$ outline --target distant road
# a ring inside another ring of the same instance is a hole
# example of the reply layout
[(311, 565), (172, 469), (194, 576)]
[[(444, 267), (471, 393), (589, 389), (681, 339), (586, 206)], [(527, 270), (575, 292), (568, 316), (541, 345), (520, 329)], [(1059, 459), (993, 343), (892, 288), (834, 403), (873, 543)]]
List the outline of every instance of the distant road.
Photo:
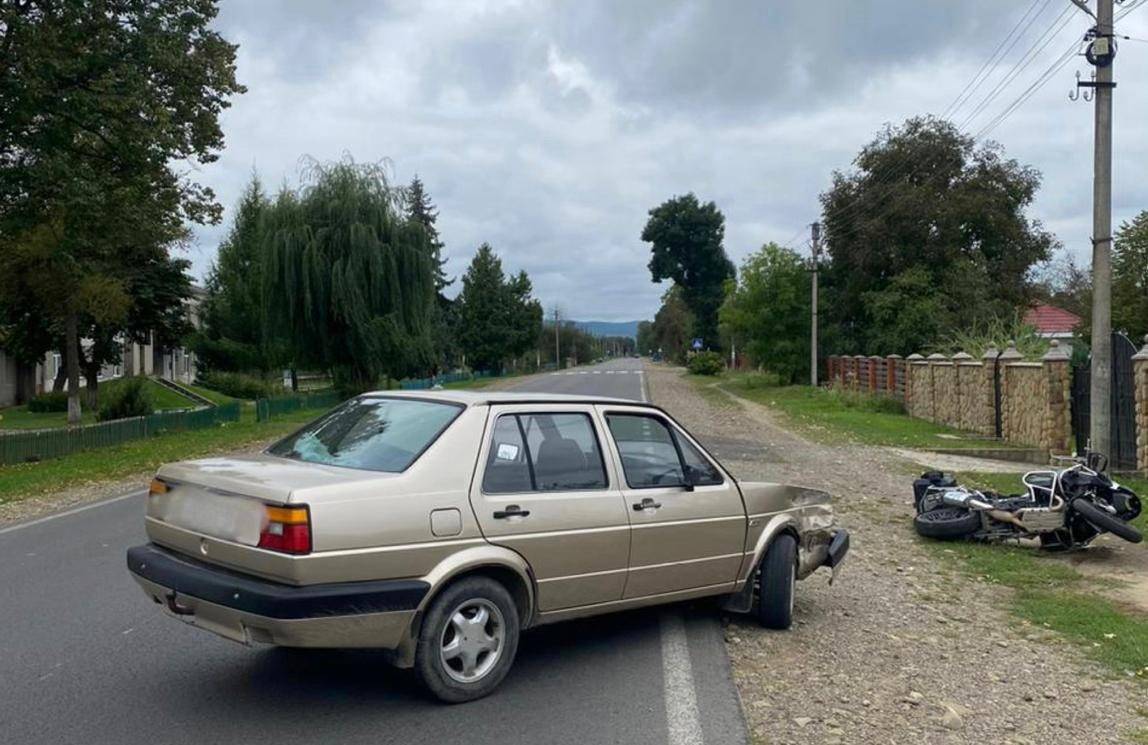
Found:
[[(6, 597), (0, 605), (0, 726), (4, 743), (224, 744), (238, 742), (314, 745), (318, 743), (566, 743), (584, 745), (615, 743), (690, 745), (746, 742), (745, 730), (716, 613), (710, 604), (629, 613), (544, 627), (524, 634), (515, 666), (498, 692), (487, 699), (454, 707), (434, 703), (421, 693), (409, 672), (392, 670), (377, 652), (246, 648), (181, 624), (147, 601), (125, 570), (124, 550), (143, 541), (143, 491), (42, 521), (0, 529), (0, 584)], [(527, 380), (514, 390), (593, 394), (642, 399), (643, 377), (638, 360), (626, 359)]]

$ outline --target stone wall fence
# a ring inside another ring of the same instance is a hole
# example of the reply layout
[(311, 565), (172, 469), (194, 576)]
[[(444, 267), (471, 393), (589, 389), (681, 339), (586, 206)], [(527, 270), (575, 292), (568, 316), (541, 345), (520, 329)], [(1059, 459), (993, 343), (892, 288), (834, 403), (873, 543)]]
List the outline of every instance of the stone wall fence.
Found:
[(1136, 410), (1135, 418), (1136, 424), (1137, 468), (1148, 475), (1148, 335), (1145, 335), (1143, 348), (1133, 358), (1134, 386)]
[[(961, 351), (949, 358), (941, 354), (880, 357), (876, 356), (830, 357), (827, 363), (829, 384), (878, 395), (887, 395), (902, 401), (909, 415), (987, 437), (998, 436), (1005, 441), (1059, 454), (1071, 452), (1070, 375), (1069, 353), (1053, 340), (1047, 353), (1039, 360), (1026, 361), (1012, 341), (1002, 353), (989, 348), (979, 360)], [(1148, 339), (1143, 350), (1135, 358), (1139, 468), (1148, 469)]]

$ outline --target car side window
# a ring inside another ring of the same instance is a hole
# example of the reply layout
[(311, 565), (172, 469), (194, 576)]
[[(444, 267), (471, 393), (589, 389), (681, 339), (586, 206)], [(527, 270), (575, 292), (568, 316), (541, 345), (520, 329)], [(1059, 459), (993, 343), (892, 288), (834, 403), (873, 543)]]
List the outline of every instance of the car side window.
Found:
[(695, 486), (717, 485), (723, 483), (723, 478), (720, 472), (712, 462), (707, 458), (687, 439), (679, 434), (674, 433), (681, 449), (683, 461), (690, 476), (691, 483)]
[(606, 418), (622, 459), (623, 469), (628, 485), (633, 488), (683, 485), (688, 482), (695, 486), (719, 485), (724, 481), (720, 471), (702, 452), (687, 439), (681, 436), (659, 417), (641, 414), (609, 414)]
[(483, 481), (483, 491), (490, 494), (536, 491), (569, 491), (607, 488), (608, 484), (603, 457), (589, 415), (581, 413), (536, 413), (517, 415), (501, 415), (496, 422)]
[(482, 484), (483, 492), (494, 494), (532, 491), (533, 479), (524, 441), (516, 416), (501, 416), (496, 420)]
[(607, 416), (607, 422), (621, 456), (624, 473), (629, 486), (635, 488), (681, 485), (685, 482), (682, 462), (669, 427), (659, 418), (647, 415), (613, 414)]

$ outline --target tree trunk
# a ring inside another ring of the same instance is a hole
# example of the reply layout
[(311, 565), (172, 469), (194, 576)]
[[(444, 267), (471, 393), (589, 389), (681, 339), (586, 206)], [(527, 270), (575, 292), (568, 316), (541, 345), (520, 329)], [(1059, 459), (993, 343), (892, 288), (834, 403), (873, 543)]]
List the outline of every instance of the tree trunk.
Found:
[(98, 411), (98, 385), (99, 365), (90, 363), (84, 364), (85, 389), (86, 391), (85, 404), (91, 411)]
[(292, 367), (291, 366), (290, 371), (291, 391), (297, 393), (298, 391), (298, 376), (296, 368)]
[(65, 343), (64, 348), (60, 350), (61, 359), (61, 363), (55, 374), (52, 386), (52, 391), (57, 393), (64, 391), (67, 379), (67, 360), (69, 356), (67, 352), (67, 343)]
[(64, 353), (68, 387), (67, 424), (72, 425), (79, 425), (81, 421), (81, 405), (79, 397), (79, 389), (80, 367), (78, 358), (74, 352), (78, 347), (79, 343), (78, 328), (78, 316), (74, 313), (70, 313), (66, 320), (65, 347)]

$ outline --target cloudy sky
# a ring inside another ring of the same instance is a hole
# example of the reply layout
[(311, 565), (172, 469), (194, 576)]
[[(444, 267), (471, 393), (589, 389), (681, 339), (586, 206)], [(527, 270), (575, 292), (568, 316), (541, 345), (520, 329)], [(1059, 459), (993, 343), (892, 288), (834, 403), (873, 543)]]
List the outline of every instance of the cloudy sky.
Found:
[[(623, 320), (652, 317), (663, 289), (648, 280), (648, 246), (638, 238), (648, 210), (670, 196), (691, 191), (718, 204), (727, 217), (726, 249), (736, 263), (769, 239), (800, 247), (833, 169), (847, 168), (856, 152), (886, 123), (959, 104), (952, 119), (975, 135), (1048, 71), (1048, 82), (989, 133), (1010, 155), (1043, 171), (1045, 181), (1033, 211), (1079, 259), (1087, 261), (1091, 219), (1091, 104), (1067, 100), (1076, 72), (1091, 69), (1082, 57), (1072, 57), (1057, 72), (1049, 69), (1087, 29), (1089, 20), (1066, 0), (832, 0), (825, 2), (746, 0), (397, 1), (223, 0), (217, 27), (239, 46), (238, 76), (249, 89), (223, 117), (228, 146), (218, 162), (203, 168), (200, 177), (230, 209), (254, 167), (270, 188), (297, 183), (301, 155), (329, 161), (348, 153), (361, 162), (389, 159), (400, 182), (418, 173), (437, 203), (452, 274), (461, 274), (480, 242), (491, 242), (509, 270), (527, 269), (542, 301), (580, 319)], [(1117, 61), (1114, 208), (1116, 224), (1148, 206), (1148, 41), (1122, 41)], [(197, 276), (207, 271), (230, 215), (221, 226), (198, 228), (190, 254)], [(1148, 40), (1148, 0), (1126, 0), (1117, 33)], [(999, 62), (963, 102), (958, 95), (999, 48)]]

